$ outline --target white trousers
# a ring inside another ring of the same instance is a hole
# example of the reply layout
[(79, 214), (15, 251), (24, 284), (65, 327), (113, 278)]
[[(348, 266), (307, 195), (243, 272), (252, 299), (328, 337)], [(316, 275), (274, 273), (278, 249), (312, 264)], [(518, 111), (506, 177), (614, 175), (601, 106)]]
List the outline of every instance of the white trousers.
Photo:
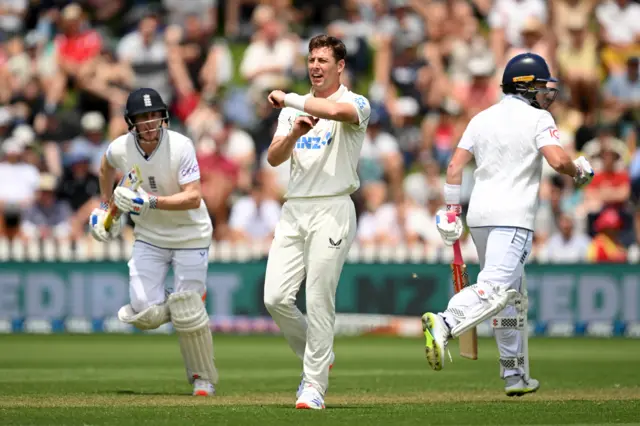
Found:
[[(289, 200), (283, 206), (280, 220), (276, 228), (267, 263), (263, 302), (294, 352), (303, 362), (303, 370), (305, 381), (324, 394), (328, 387), (329, 366), (333, 345), (335, 317), (335, 294), (343, 266), (356, 233), (356, 216), (354, 204), (348, 196), (323, 199)], [(295, 306), (296, 295), (306, 276), (306, 321), (299, 309)]]
[[(476, 286), (488, 292), (498, 286), (502, 292), (511, 289), (520, 290), (525, 263), (532, 249), (532, 240), (533, 232), (522, 228), (498, 227), (470, 228), (471, 235), (478, 252), (481, 271), (478, 276)], [(495, 336), (501, 358), (515, 358), (522, 350), (522, 333), (515, 329), (495, 329)], [(450, 301), (447, 310), (442, 315), (451, 328), (459, 322), (451, 312), (461, 312), (468, 311), (482, 302), (474, 291), (463, 291), (454, 295)], [(501, 374), (503, 378), (515, 375), (523, 375), (523, 369), (501, 369)], [(517, 312), (514, 306), (508, 306), (496, 316), (516, 316)]]
[(182, 250), (160, 248), (137, 240), (133, 247), (132, 257), (128, 263), (130, 279), (130, 303), (135, 312), (139, 312), (151, 306), (163, 303), (166, 298), (165, 281), (170, 265), (173, 269), (174, 275), (174, 292), (193, 290), (204, 296), (206, 291), (206, 284), (208, 264), (208, 249), (186, 249)]

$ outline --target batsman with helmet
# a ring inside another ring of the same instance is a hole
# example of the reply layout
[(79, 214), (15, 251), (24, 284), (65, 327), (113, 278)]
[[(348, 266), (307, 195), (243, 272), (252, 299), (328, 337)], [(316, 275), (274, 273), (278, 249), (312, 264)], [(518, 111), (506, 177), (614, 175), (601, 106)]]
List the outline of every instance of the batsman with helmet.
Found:
[[(475, 182), (466, 217), (473, 241), (478, 251), (481, 269), (476, 284), (464, 288), (452, 297), (446, 310), (440, 313), (425, 313), (422, 317), (428, 363), (436, 371), (444, 367), (444, 352), (449, 339), (458, 337), (491, 317), (500, 356), (500, 370), (507, 396), (522, 395), (538, 391), (540, 383), (529, 376), (526, 326), (527, 302), (524, 266), (531, 252), (534, 220), (538, 206), (543, 157), (558, 173), (572, 176), (579, 187), (588, 184), (593, 178), (593, 169), (583, 156), (573, 162), (560, 144), (558, 131), (554, 119), (547, 110), (557, 96), (558, 90), (547, 85), (555, 82), (544, 59), (536, 54), (527, 53), (514, 56), (506, 66), (502, 79), (502, 90), (505, 96), (501, 101), (473, 117), (460, 140), (448, 167), (444, 191), (447, 210), (438, 212), (436, 216), (438, 230), (447, 245), (451, 245), (461, 237), (462, 230), (460, 197), (463, 168), (474, 158), (476, 163)], [(447, 211), (457, 213), (455, 220), (448, 221)]]
[[(169, 117), (167, 106), (155, 89), (141, 88), (130, 93), (126, 103), (125, 119), (130, 132), (115, 139), (109, 146), (102, 160), (99, 179), (103, 204), (92, 212), (90, 222), (93, 238), (102, 242), (115, 238), (120, 232), (124, 218), (128, 213), (135, 225), (132, 257), (128, 263), (130, 279), (130, 302), (119, 310), (117, 318), (142, 330), (155, 329), (166, 323), (171, 322), (178, 337), (188, 381), (193, 385), (193, 395), (214, 395), (218, 375), (214, 363), (213, 347), (208, 315), (204, 303), (208, 265), (208, 253), (212, 236), (212, 223), (201, 195), (200, 175), (194, 145), (190, 139), (165, 127)], [(113, 190), (116, 170), (126, 173), (133, 168), (140, 171), (142, 184), (136, 191), (122, 185)], [(124, 214), (106, 229), (107, 203), (112, 197), (118, 210)], [(174, 292), (167, 296), (165, 281), (170, 266), (174, 270)]]

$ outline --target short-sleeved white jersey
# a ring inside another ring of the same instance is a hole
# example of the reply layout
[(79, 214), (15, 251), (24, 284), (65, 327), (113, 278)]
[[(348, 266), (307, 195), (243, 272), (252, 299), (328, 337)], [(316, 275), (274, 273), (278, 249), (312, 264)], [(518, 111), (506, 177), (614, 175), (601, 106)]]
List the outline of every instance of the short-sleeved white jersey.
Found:
[(520, 227), (533, 231), (536, 214), (539, 202), (539, 191), (543, 161), (543, 157), (539, 150), (546, 145), (559, 145), (559, 135), (554, 119), (548, 111), (534, 108), (522, 97), (507, 95), (498, 103), (476, 115), (470, 122), (462, 137), (458, 147), (469, 150), (475, 156), (476, 168), (474, 175), (475, 184), (472, 192), (467, 214), (467, 223), (469, 227), (500, 226)]
[[(289, 184), (285, 199), (334, 196), (351, 194), (359, 188), (360, 184), (357, 172), (357, 166), (370, 116), (371, 110), (368, 100), (364, 97), (348, 90), (345, 86), (341, 85), (337, 92), (327, 98), (332, 101), (349, 103), (355, 106), (359, 119), (359, 124), (354, 124), (323, 119), (319, 120), (315, 127), (297, 141), (292, 153)], [(280, 114), (275, 136), (286, 136), (290, 132), (297, 117), (308, 114), (292, 108), (284, 108)], [(305, 97), (313, 96), (309, 93)]]
[[(193, 143), (190, 139), (174, 131), (163, 129), (160, 141), (153, 153), (146, 158), (144, 153), (131, 133), (119, 137), (110, 144), (106, 153), (107, 159), (111, 165), (125, 173), (135, 165), (139, 167), (142, 177), (142, 188), (149, 193), (159, 196), (168, 196), (181, 192), (180, 186), (201, 179)], [(161, 248), (176, 249), (192, 249), (207, 248), (211, 245), (212, 231), (212, 224), (205, 204), (203, 200), (197, 209), (178, 211), (150, 209), (142, 216), (130, 215), (135, 224), (134, 233), (136, 239)]]

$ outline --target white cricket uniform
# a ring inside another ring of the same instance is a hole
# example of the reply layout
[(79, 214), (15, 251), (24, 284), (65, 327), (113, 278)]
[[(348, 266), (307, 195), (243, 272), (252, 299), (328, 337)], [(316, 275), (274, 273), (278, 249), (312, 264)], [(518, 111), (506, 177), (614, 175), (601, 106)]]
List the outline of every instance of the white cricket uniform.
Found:
[[(475, 182), (466, 216), (466, 220), (479, 256), (481, 271), (478, 276), (476, 287), (492, 293), (497, 286), (502, 292), (511, 288), (519, 291), (525, 264), (531, 250), (535, 218), (539, 202), (538, 195), (544, 158), (539, 150), (546, 145), (560, 145), (558, 131), (554, 120), (549, 112), (532, 107), (527, 100), (519, 96), (507, 95), (498, 103), (476, 115), (468, 125), (458, 146), (471, 152), (475, 158), (476, 168), (474, 175)], [(450, 326), (454, 326), (459, 321), (450, 313), (469, 310), (481, 302), (479, 298), (472, 290), (457, 293), (450, 301), (447, 310), (443, 315)], [(496, 336), (501, 358), (514, 358), (521, 350), (522, 340), (518, 331), (509, 329), (496, 329)], [(515, 308), (509, 305), (499, 316), (516, 316)], [(522, 373), (521, 369), (503, 370), (501, 375), (505, 377)]]
[[(153, 305), (163, 303), (166, 297), (164, 284), (169, 266), (173, 267), (175, 277), (174, 288), (175, 292), (193, 290), (204, 295), (208, 264), (208, 252), (212, 236), (212, 224), (205, 204), (202, 200), (198, 209), (179, 211), (173, 211), (150, 209), (142, 216), (130, 215), (135, 225), (134, 230), (135, 240), (132, 257), (128, 264), (130, 273), (130, 295), (132, 308), (137, 312)], [(139, 167), (142, 177), (142, 188), (149, 193), (160, 196), (168, 196), (181, 192), (181, 186), (200, 179), (200, 174), (193, 143), (190, 139), (174, 131), (163, 128), (159, 143), (153, 153), (146, 156), (131, 133), (119, 137), (112, 142), (107, 149), (106, 156), (111, 166), (125, 173), (135, 165)]]
[[(333, 342), (333, 330), (335, 319), (335, 294), (342, 268), (356, 233), (356, 213), (350, 195), (360, 187), (357, 166), (370, 115), (370, 106), (367, 99), (348, 90), (344, 85), (327, 99), (354, 105), (360, 121), (356, 124), (320, 119), (314, 128), (296, 142), (291, 158), (290, 179), (280, 220), (276, 228), (267, 266), (264, 296), (265, 304), (293, 350), (303, 362), (305, 380), (324, 394), (328, 386), (328, 375)], [(275, 137), (286, 136), (291, 130), (297, 116), (307, 114), (291, 108), (285, 108), (281, 111)], [(301, 284), (306, 277), (307, 321), (293, 303)]]

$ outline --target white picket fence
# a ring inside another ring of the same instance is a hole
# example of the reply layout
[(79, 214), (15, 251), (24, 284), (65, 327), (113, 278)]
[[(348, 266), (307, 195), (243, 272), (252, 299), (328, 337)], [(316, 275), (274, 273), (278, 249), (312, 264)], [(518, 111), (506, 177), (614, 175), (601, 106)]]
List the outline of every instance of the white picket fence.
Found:
[[(79, 262), (102, 261), (126, 261), (131, 258), (132, 242), (124, 240), (115, 240), (104, 243), (98, 243), (89, 238), (74, 243), (49, 239), (28, 241), (0, 239), (0, 262)], [(361, 246), (353, 243), (346, 262), (355, 263), (435, 264), (452, 262), (452, 250), (448, 248), (398, 245)], [(209, 261), (222, 263), (258, 261), (266, 258), (269, 250), (269, 243), (234, 244), (227, 242), (214, 242), (209, 249)], [(634, 245), (629, 250), (629, 263), (635, 264), (640, 263), (640, 247)], [(550, 260), (534, 253), (529, 259), (529, 263), (550, 263)]]

